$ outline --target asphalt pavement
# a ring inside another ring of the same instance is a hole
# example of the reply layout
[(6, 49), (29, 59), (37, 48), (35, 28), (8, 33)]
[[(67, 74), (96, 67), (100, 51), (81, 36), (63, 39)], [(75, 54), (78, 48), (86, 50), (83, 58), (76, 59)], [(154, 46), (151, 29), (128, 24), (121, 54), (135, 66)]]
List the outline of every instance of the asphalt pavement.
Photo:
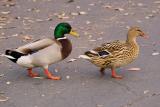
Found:
[[(160, 64), (160, 1), (158, 0), (0, 0), (0, 53), (3, 54), (6, 49), (12, 49), (38, 39), (49, 37), (53, 37), (54, 27), (61, 22), (69, 22), (76, 31), (80, 34), (80, 38), (75, 38), (68, 35), (66, 36), (72, 41), (73, 49), (71, 55), (63, 61), (56, 64), (51, 65), (49, 69), (54, 73), (62, 77), (62, 80), (58, 81), (51, 80), (44, 78), (31, 78), (27, 76), (26, 69), (21, 67), (5, 58), (1, 56), (0, 59), (0, 107), (160, 107), (160, 72), (158, 67)], [(140, 46), (140, 55), (134, 62), (117, 70), (119, 74), (125, 77), (121, 80), (117, 80), (110, 77), (111, 73), (109, 69), (106, 71), (106, 76), (101, 77), (97, 67), (85, 60), (81, 59), (72, 62), (68, 62), (69, 60), (77, 57), (84, 52), (97, 46), (103, 43), (115, 40), (125, 40), (129, 26), (138, 26), (150, 37), (149, 39), (139, 38), (137, 40)], [(40, 73), (41, 77), (45, 77), (41, 68), (37, 68), (33, 70)], [(130, 71), (128, 69), (137, 69)]]

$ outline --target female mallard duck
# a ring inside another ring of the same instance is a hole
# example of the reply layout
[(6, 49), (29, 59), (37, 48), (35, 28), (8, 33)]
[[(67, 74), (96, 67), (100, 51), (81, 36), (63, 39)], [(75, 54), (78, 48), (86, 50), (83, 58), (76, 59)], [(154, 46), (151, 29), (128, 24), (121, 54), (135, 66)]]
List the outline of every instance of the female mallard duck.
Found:
[(141, 31), (139, 27), (133, 27), (129, 29), (127, 36), (127, 40), (125, 41), (119, 41), (119, 40), (108, 43), (105, 43), (101, 45), (101, 46), (89, 51), (85, 52), (85, 54), (84, 55), (80, 55), (80, 58), (83, 58), (88, 60), (92, 63), (101, 68), (100, 70), (101, 74), (105, 75), (104, 74), (105, 67), (106, 68), (111, 68), (112, 73), (112, 77), (115, 78), (120, 79), (123, 77), (118, 75), (117, 76), (115, 69), (127, 64), (131, 63), (132, 61), (138, 57), (139, 51), (139, 47), (136, 41), (136, 38), (139, 36), (146, 37), (143, 31)]
[(67, 23), (61, 23), (57, 25), (54, 32), (55, 39), (48, 38), (36, 41), (20, 47), (14, 50), (6, 50), (5, 56), (12, 61), (16, 63), (21, 66), (28, 68), (28, 72), (29, 76), (34, 77), (38, 76), (37, 74), (32, 72), (32, 68), (37, 67), (43, 67), (45, 73), (49, 79), (58, 80), (61, 78), (57, 76), (55, 76), (48, 71), (48, 66), (51, 64), (55, 63), (64, 59), (71, 53), (72, 47), (70, 40), (69, 40), (63, 35), (68, 34), (70, 34), (74, 36), (78, 37), (78, 32), (77, 34), (74, 30), (73, 32), (71, 25)]

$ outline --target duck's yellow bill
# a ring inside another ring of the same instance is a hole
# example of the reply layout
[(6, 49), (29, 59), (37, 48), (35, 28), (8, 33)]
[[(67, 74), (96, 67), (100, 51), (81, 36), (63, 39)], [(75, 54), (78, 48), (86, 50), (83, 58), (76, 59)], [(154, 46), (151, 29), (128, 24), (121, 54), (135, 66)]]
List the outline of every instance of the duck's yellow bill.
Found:
[(79, 37), (79, 35), (76, 31), (72, 30), (71, 30), (69, 34), (76, 37)]

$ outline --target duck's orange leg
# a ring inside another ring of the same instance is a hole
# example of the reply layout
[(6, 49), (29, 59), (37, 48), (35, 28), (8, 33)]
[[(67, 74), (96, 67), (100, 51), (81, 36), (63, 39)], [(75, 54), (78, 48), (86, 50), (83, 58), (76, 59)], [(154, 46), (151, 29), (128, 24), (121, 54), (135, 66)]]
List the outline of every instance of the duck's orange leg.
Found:
[(114, 68), (111, 69), (112, 74), (112, 78), (120, 79), (124, 78), (121, 76), (116, 74), (116, 72)]
[(45, 69), (44, 71), (48, 78), (49, 79), (55, 80), (59, 80), (62, 79), (58, 76), (55, 76), (48, 71), (48, 69)]
[(36, 73), (32, 72), (32, 68), (29, 68), (28, 71), (28, 75), (31, 77), (35, 77), (40, 76)]

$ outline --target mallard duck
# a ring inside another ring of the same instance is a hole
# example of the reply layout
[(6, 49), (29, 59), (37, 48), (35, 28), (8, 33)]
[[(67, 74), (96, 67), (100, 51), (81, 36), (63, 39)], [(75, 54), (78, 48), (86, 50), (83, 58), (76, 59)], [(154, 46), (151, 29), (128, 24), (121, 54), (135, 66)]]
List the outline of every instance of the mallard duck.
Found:
[(147, 37), (142, 30), (141, 31), (139, 27), (131, 27), (128, 32), (126, 41), (122, 41), (118, 40), (108, 43), (105, 43), (101, 45), (101, 46), (91, 50), (84, 53), (84, 55), (80, 55), (80, 58), (83, 58), (88, 60), (92, 63), (99, 67), (100, 67), (100, 71), (103, 76), (105, 72), (104, 72), (106, 68), (110, 68), (112, 72), (112, 76), (113, 78), (122, 79), (122, 76), (116, 74), (116, 70), (115, 69), (128, 64), (130, 63), (138, 57), (139, 51), (139, 46), (136, 41), (136, 38), (140, 36), (145, 37)]
[(50, 65), (57, 62), (62, 60), (66, 58), (71, 53), (72, 49), (72, 45), (69, 39), (68, 40), (66, 36), (65, 38), (65, 34), (70, 34), (76, 37), (80, 36), (73, 30), (72, 29), (71, 25), (67, 23), (59, 23), (56, 27), (54, 31), (54, 33), (55, 39), (51, 38), (47, 38), (35, 41), (31, 43), (21, 46), (16, 49), (12, 50), (6, 50), (5, 55), (7, 58), (21, 66), (28, 68), (28, 73), (30, 77), (35, 77), (39, 74), (32, 72), (32, 68), (37, 67), (41, 67), (43, 68), (45, 73), (49, 79), (58, 80), (61, 78), (59, 76), (55, 76), (49, 72), (48, 67)]

